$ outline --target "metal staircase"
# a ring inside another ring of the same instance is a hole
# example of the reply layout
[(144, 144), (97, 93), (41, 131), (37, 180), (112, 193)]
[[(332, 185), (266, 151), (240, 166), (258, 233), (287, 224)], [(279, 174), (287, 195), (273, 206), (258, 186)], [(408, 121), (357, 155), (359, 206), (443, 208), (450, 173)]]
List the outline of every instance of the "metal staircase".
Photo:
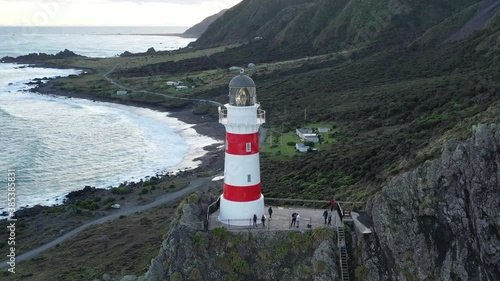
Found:
[(343, 223), (342, 222), (342, 226), (338, 226), (337, 229), (337, 235), (338, 239), (337, 243), (340, 253), (340, 270), (341, 280), (344, 281), (350, 281), (349, 275), (348, 260), (348, 256), (345, 241), (345, 236)]

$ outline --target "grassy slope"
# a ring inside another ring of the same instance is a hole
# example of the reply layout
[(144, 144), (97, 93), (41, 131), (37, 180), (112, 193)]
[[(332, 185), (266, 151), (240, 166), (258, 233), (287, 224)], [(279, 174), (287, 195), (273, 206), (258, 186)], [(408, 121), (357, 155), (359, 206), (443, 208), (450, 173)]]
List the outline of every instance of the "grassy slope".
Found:
[(175, 207), (165, 205), (145, 212), (132, 215), (100, 225), (95, 226), (80, 233), (70, 240), (61, 244), (55, 248), (47, 251), (32, 260), (22, 262), (16, 266), (16, 275), (4, 271), (1, 280), (23, 281), (56, 280), (93, 280), (101, 277), (105, 273), (118, 277), (130, 274), (140, 274), (145, 272), (148, 268), (150, 260), (157, 255), (159, 246), (168, 230), (171, 218), (175, 212)]
[[(461, 128), (462, 132), (453, 135), (467, 135), (468, 129), (460, 126), (464, 119), (477, 116), (497, 100), (498, 84), (494, 77), (498, 74), (498, 52), (488, 46), (495, 44), (499, 28), (495, 25), (465, 41), (441, 45), (401, 47), (401, 32), (393, 30), (399, 20), (415, 26), (417, 30), (427, 30), (435, 25), (438, 30), (448, 15), (470, 15), (471, 0), (409, 3), (407, 12), (391, 20), (379, 37), (399, 44), (381, 49), (381, 45), (355, 51), (344, 55), (332, 54), (306, 59), (292, 60), (302, 55), (292, 49), (274, 52), (269, 51), (265, 42), (256, 42), (227, 50), (221, 49), (208, 57), (198, 51), (175, 64), (170, 55), (160, 54), (146, 59), (139, 57), (126, 63), (119, 67), (120, 75), (114, 76), (128, 86), (170, 93), (161, 81), (189, 77), (199, 85), (198, 89), (182, 92), (182, 96), (213, 99), (223, 102), (227, 99), (227, 82), (234, 74), (224, 69), (229, 66), (257, 62), (259, 66), (250, 72), (258, 86), (258, 98), (268, 113), (268, 126), (279, 129), (276, 133), (291, 131), (297, 127), (316, 122), (335, 122), (340, 127), (335, 143), (330, 149), (315, 155), (297, 155), (288, 160), (264, 152), (262, 164), (266, 195), (275, 196), (286, 190), (289, 197), (323, 198), (323, 194), (334, 193), (340, 198), (365, 199), (384, 181), (387, 177), (436, 156), (439, 150), (439, 139), (451, 128)], [(370, 3), (351, 1), (340, 11), (336, 19), (343, 19), (348, 23), (347, 34), (355, 35), (349, 29), (360, 25), (365, 17), (375, 17), (369, 13)], [(321, 12), (310, 15), (318, 25), (314, 30), (318, 32), (327, 21)], [(95, 62), (94, 68), (106, 69), (113, 64), (105, 60)], [(195, 110), (201, 113), (215, 113), (213, 108), (201, 106)], [(388, 1), (373, 6), (374, 10), (382, 11)], [(303, 120), (304, 109), (308, 109), (308, 120)], [(422, 9), (425, 4), (431, 5), (434, 9)], [(453, 24), (450, 30), (459, 28), (460, 24)], [(235, 11), (228, 11), (228, 21)], [(89, 84), (94, 87), (103, 81)], [(146, 100), (147, 96), (133, 97)], [(284, 56), (286, 61), (278, 62)], [(194, 74), (190, 69), (198, 69)]]

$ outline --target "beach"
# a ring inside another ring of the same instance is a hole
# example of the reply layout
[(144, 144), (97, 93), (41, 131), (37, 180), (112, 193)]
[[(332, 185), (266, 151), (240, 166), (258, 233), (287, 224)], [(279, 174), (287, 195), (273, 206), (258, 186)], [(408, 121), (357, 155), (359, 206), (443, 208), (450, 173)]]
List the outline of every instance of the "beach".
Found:
[[(68, 79), (64, 77), (58, 77), (49, 79), (34, 79), (34, 81), (29, 83), (32, 87), (30, 90), (34, 94), (49, 97), (56, 97), (56, 100), (64, 97), (69, 98), (68, 102), (74, 101), (79, 103), (90, 102), (91, 106), (114, 108), (121, 111), (128, 112), (165, 123), (167, 127), (172, 128), (174, 133), (180, 136), (189, 147), (180, 161), (176, 164), (167, 169), (147, 174), (143, 174), (139, 177), (132, 177), (128, 182), (146, 181), (150, 178), (168, 174), (172, 175), (184, 171), (179, 176), (186, 176), (192, 173), (187, 171), (195, 169), (199, 172), (209, 168), (213, 171), (222, 171), (221, 151), (222, 141), (224, 138), (224, 133), (223, 126), (219, 124), (215, 118), (207, 115), (198, 115), (193, 113), (191, 109), (191, 104), (181, 109), (172, 109), (152, 103), (127, 101), (104, 98), (95, 96), (91, 93), (77, 93), (58, 90), (53, 88), (54, 83), (60, 79)], [(49, 206), (54, 204), (61, 205), (65, 197), (63, 193), (57, 196), (51, 195), (43, 200), (43, 202), (38, 199), (38, 203), (29, 203), (29, 207), (40, 204)], [(83, 189), (86, 185), (94, 186), (95, 184), (90, 181), (83, 184), (78, 188)], [(112, 183), (112, 186), (118, 186), (126, 180)], [(159, 112), (163, 113), (169, 118), (161, 118)], [(101, 185), (95, 185), (101, 188), (106, 187), (110, 187), (110, 184), (105, 186)], [(19, 207), (28, 207), (26, 204), (19, 204)], [(40, 65), (32, 64), (33, 67), (40, 67)], [(44, 64), (43, 67), (51, 67)], [(66, 180), (72, 181), (71, 177)], [(143, 161), (140, 158), (136, 161)]]

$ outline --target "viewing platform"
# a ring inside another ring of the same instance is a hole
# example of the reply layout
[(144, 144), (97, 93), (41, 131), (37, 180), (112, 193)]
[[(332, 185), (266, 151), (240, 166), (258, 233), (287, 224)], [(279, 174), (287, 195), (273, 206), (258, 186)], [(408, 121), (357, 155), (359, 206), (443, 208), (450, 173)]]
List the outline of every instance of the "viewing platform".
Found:
[[(272, 218), (269, 218), (269, 214), (267, 212), (270, 206), (265, 206), (267, 220), (265, 222), (265, 227), (262, 227), (261, 216), (258, 216), (257, 221), (257, 226), (254, 228), (252, 218), (248, 218), (248, 224), (245, 226), (241, 226), (231, 225), (231, 220), (227, 223), (223, 223), (218, 220), (219, 210), (218, 210), (209, 216), (209, 224), (208, 226), (210, 230), (219, 227), (226, 227), (228, 230), (237, 232), (240, 231), (275, 231), (298, 230), (307, 230), (319, 227), (324, 227), (326, 226), (335, 229), (339, 226), (342, 226), (339, 216), (335, 209), (331, 212), (332, 216), (331, 225), (325, 224), (325, 220), (322, 213), (327, 209), (317, 209), (294, 207), (284, 207), (272, 206), (273, 211)], [(300, 217), (299, 224), (292, 227), (291, 225), (292, 221), (292, 213), (298, 213)]]

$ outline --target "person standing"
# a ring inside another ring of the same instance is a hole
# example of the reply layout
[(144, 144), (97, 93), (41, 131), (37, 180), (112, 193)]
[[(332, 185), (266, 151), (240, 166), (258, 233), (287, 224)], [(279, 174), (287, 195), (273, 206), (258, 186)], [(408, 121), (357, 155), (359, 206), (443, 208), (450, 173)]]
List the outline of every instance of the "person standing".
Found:
[(257, 218), (256, 214), (254, 214), (253, 219), (253, 226), (256, 227), (257, 227)]
[(328, 226), (331, 226), (332, 218), (332, 212), (330, 212), (328, 218)]
[(292, 219), (290, 227), (296, 226), (295, 225), (296, 221), (296, 217), (297, 213), (294, 212), (292, 215)]
[(272, 218), (272, 215), (273, 211), (272, 207), (269, 207), (268, 211), (269, 215), (269, 220), (273, 219)]
[(333, 197), (330, 199), (330, 211), (333, 211), (335, 203), (335, 201)]
[(266, 218), (264, 214), (263, 214), (261, 218), (261, 221), (264, 228), (265, 228), (265, 224)]
[(324, 220), (324, 224), (327, 224), (328, 211), (326, 209), (323, 214)]
[(300, 220), (300, 216), (298, 213), (296, 216), (296, 223), (298, 229), (299, 227)]

